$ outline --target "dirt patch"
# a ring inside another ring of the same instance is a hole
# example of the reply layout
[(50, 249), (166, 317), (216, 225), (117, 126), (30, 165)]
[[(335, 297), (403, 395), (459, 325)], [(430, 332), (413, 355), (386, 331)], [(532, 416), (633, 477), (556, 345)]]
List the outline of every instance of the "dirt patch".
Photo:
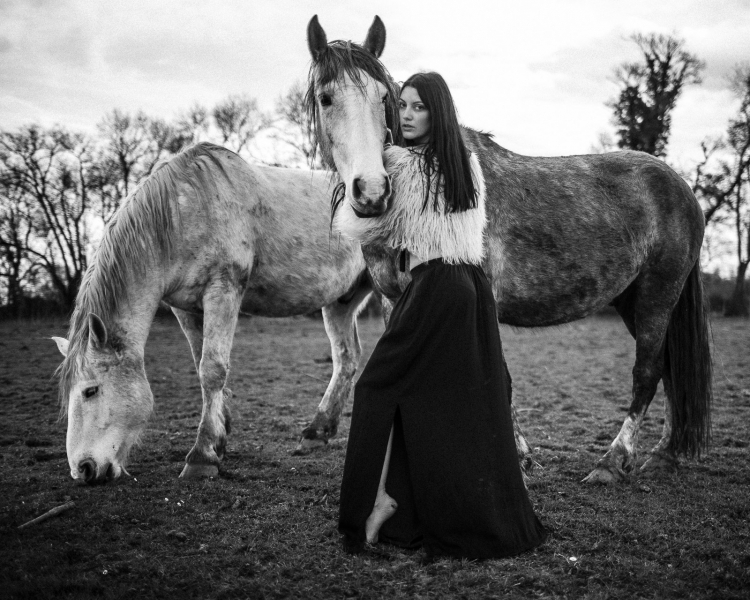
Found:
[[(234, 428), (219, 479), (191, 483), (177, 479), (194, 440), (200, 412), (200, 389), (186, 342), (174, 320), (156, 321), (148, 343), (146, 367), (157, 404), (142, 444), (133, 454), (130, 475), (111, 485), (88, 488), (70, 480), (65, 453), (65, 424), (58, 421), (57, 392), (52, 375), (60, 359), (50, 335), (66, 335), (64, 322), (0, 323), (0, 583), (3, 598), (245, 598), (420, 597), (743, 598), (750, 585), (750, 460), (749, 321), (715, 319), (713, 326), (715, 349), (715, 397), (712, 450), (699, 460), (685, 462), (676, 473), (655, 479), (638, 478), (613, 487), (589, 487), (579, 483), (605, 451), (619, 428), (629, 401), (634, 345), (619, 320), (599, 317), (557, 328), (531, 331), (502, 330), (521, 424), (542, 468), (534, 474), (530, 495), (551, 536), (542, 548), (513, 559), (479, 562), (443, 560), (427, 564), (420, 553), (408, 553), (384, 546), (381, 552), (352, 557), (342, 553), (336, 528), (339, 488), (349, 421), (347, 407), (337, 439), (315, 455), (291, 456), (300, 431), (313, 414), (331, 375), (330, 347), (321, 322), (308, 319), (241, 319), (234, 348), (231, 378)], [(664, 399), (660, 390), (640, 433), (640, 463), (660, 436)], [(71, 499), (77, 506), (63, 514), (20, 531), (17, 526)], [(379, 321), (359, 321), (366, 358), (383, 329)]]

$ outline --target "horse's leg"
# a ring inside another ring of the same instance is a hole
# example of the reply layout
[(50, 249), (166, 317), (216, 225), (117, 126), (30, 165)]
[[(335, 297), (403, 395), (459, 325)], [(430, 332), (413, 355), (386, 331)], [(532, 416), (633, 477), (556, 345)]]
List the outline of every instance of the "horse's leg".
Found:
[(229, 370), (231, 347), (236, 326), (241, 294), (230, 284), (222, 282), (214, 285), (206, 291), (203, 299), (204, 311), (202, 336), (203, 340), (198, 370), (201, 382), (203, 398), (203, 409), (195, 445), (186, 457), (186, 464), (180, 476), (185, 478), (214, 477), (218, 475), (218, 465), (224, 453), (229, 424), (225, 407), (225, 385)]
[[(666, 398), (664, 405), (664, 421), (662, 438), (652, 451), (652, 455), (646, 462), (642, 468), (651, 462), (655, 468), (673, 470), (677, 463), (677, 458), (674, 452), (670, 452), (668, 448), (671, 435), (671, 424), (672, 420), (671, 413), (671, 377), (666, 362), (662, 374), (662, 381), (664, 386)], [(636, 339), (636, 326), (632, 298), (628, 298), (629, 290), (614, 302), (615, 307), (622, 318), (631, 335)]]
[(325, 328), (331, 343), (333, 370), (332, 377), (311, 423), (303, 429), (301, 439), (293, 454), (306, 454), (324, 445), (336, 434), (341, 413), (351, 392), (353, 379), (358, 367), (361, 354), (361, 349), (358, 336), (356, 317), (365, 304), (371, 290), (368, 284), (359, 286), (353, 295), (345, 302), (338, 300), (322, 308)]
[[(538, 463), (532, 458), (532, 450), (527, 441), (520, 427), (515, 406), (511, 396), (510, 405), (515, 441), (519, 463), (525, 485), (528, 483), (529, 477), (534, 468)], [(501, 366), (506, 369), (506, 376), (511, 379), (510, 373), (507, 370), (507, 362)], [(498, 328), (501, 326), (498, 322)]]
[(597, 466), (583, 481), (587, 483), (611, 483), (624, 480), (635, 470), (637, 455), (637, 439), (641, 423), (654, 396), (663, 373), (665, 336), (671, 312), (679, 293), (670, 294), (664, 283), (668, 278), (668, 274), (653, 272), (636, 280), (614, 303), (630, 332), (636, 339), (636, 357), (633, 374), (632, 402), (620, 431)]
[(525, 485), (528, 485), (529, 478), (534, 469), (538, 464), (532, 456), (533, 452), (526, 439), (522, 431), (518, 422), (517, 413), (515, 406), (511, 400), (511, 411), (514, 433), (515, 443), (520, 467)]
[(380, 298), (381, 302), (382, 314), (385, 326), (387, 326), (393, 309), (396, 303), (383, 296), (382, 294)]
[(188, 341), (194, 361), (196, 372), (199, 373), (200, 362), (202, 353), (203, 335), (203, 315), (191, 313), (178, 308), (172, 307), (172, 312), (176, 317), (180, 325), (182, 330)]
[[(194, 361), (196, 372), (200, 378), (200, 364), (202, 355), (203, 337), (203, 315), (189, 312), (173, 307), (171, 308), (176, 317), (188, 341)], [(225, 387), (224, 390), (224, 402), (223, 406), (225, 429), (228, 435), (231, 431), (231, 418), (229, 410), (228, 402), (231, 397), (231, 391)]]
[(672, 472), (677, 469), (679, 461), (676, 453), (670, 446), (670, 441), (672, 434), (672, 405), (675, 395), (668, 363), (665, 360), (665, 367), (662, 376), (662, 380), (666, 397), (664, 404), (664, 422), (662, 430), (662, 437), (652, 450), (649, 457), (640, 468), (640, 473)]

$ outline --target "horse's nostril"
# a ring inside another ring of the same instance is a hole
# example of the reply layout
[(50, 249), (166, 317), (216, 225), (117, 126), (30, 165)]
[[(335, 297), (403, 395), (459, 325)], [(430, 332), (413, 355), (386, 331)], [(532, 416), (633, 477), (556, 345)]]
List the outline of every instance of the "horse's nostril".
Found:
[(365, 190), (365, 185), (360, 178), (356, 178), (353, 180), (352, 191), (354, 199), (359, 200), (362, 194)]
[(81, 475), (83, 479), (86, 483), (92, 483), (96, 476), (96, 464), (94, 460), (90, 458), (88, 458), (81, 461), (78, 466), (78, 471)]
[(106, 471), (105, 476), (106, 481), (111, 481), (115, 478), (113, 465), (110, 463)]

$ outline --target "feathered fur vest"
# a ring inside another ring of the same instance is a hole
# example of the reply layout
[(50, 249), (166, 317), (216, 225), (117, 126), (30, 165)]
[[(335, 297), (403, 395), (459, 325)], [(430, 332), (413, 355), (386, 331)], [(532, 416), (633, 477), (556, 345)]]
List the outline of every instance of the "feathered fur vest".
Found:
[(425, 196), (425, 178), (420, 167), (421, 154), (394, 146), (384, 150), (384, 165), (392, 181), (393, 194), (391, 207), (382, 215), (371, 218), (358, 218), (346, 200), (339, 206), (334, 219), (334, 229), (351, 239), (362, 244), (381, 244), (400, 250), (406, 250), (411, 254), (422, 259), (432, 256), (441, 256), (446, 262), (455, 264), (463, 262), (479, 264), (484, 256), (483, 232), (486, 223), (484, 178), (477, 157), (472, 153), (470, 159), (473, 181), (478, 193), (477, 207), (466, 211), (445, 213), (445, 200), (442, 192), (438, 194), (438, 211), (434, 207), (434, 193), (437, 183), (433, 177), (430, 199), (427, 206), (423, 209)]

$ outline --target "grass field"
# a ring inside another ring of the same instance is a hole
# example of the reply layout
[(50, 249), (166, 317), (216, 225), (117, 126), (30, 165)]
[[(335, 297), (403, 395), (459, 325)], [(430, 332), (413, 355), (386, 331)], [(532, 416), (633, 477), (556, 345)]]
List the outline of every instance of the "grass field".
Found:
[[(301, 457), (292, 455), (300, 430), (312, 416), (331, 374), (330, 349), (321, 321), (309, 319), (242, 319), (236, 336), (230, 385), (233, 391), (233, 431), (218, 479), (191, 483), (177, 479), (193, 441), (200, 414), (200, 389), (186, 342), (174, 320), (157, 320), (148, 339), (146, 367), (157, 403), (142, 445), (133, 453), (129, 477), (105, 486), (85, 487), (70, 480), (65, 453), (65, 422), (58, 422), (57, 391), (52, 375), (61, 358), (50, 335), (66, 335), (64, 322), (0, 322), (0, 597), (5, 598), (427, 598), (748, 598), (750, 578), (750, 321), (713, 319), (715, 374), (712, 448), (700, 460), (684, 461), (677, 472), (654, 479), (638, 478), (612, 487), (591, 487), (580, 483), (616, 435), (629, 403), (634, 344), (615, 317), (595, 317), (557, 329), (502, 331), (521, 424), (542, 468), (534, 472), (529, 495), (551, 536), (545, 545), (518, 558), (483, 562), (440, 560), (429, 564), (421, 556), (382, 545), (382, 550), (353, 557), (342, 552), (337, 531), (338, 497), (350, 412), (345, 412), (338, 437), (319, 453)], [(643, 427), (639, 447), (643, 459), (660, 435), (664, 397), (659, 391)], [(76, 506), (64, 514), (20, 531), (17, 526), (72, 498)], [(366, 358), (382, 331), (382, 324), (372, 319), (359, 321)]]

